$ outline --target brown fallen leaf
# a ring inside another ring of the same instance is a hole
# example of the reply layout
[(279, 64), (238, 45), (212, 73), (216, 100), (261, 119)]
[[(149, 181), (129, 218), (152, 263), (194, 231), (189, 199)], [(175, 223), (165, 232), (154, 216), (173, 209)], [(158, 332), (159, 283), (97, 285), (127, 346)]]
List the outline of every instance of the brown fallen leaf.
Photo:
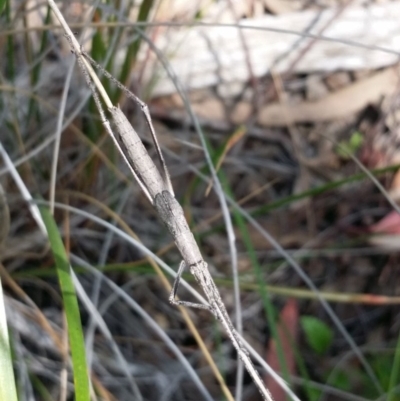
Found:
[(276, 15), (294, 12), (300, 9), (301, 5), (302, 4), (298, 1), (294, 0), (264, 0), (264, 3), (266, 7), (272, 14)]
[[(264, 107), (259, 111), (258, 118), (258, 123), (264, 126), (285, 126), (283, 125), (305, 122), (318, 122), (330, 120), (337, 120), (358, 112), (369, 104), (378, 102), (382, 96), (386, 96), (394, 93), (399, 82), (399, 77), (395, 68), (390, 68), (356, 82), (317, 101), (302, 102), (295, 105), (276, 103), (270, 104)], [(246, 115), (247, 107), (243, 104), (239, 104), (232, 117)]]
[(396, 235), (390, 234), (391, 235), (384, 234), (380, 234), (369, 239), (369, 243), (374, 246), (378, 248), (380, 248), (388, 250), (397, 251), (400, 247), (400, 235)]
[[(340, 120), (360, 111), (369, 104), (379, 102), (382, 97), (390, 95), (394, 93), (399, 82), (399, 77), (395, 68), (389, 68), (338, 90), (316, 101), (306, 101), (296, 104), (271, 103), (261, 108), (257, 117), (257, 122), (263, 126), (283, 126), (296, 123)], [(220, 99), (210, 96), (204, 98), (200, 101), (192, 99), (192, 109), (199, 118), (213, 123), (226, 124), (226, 111)], [(235, 124), (245, 124), (252, 115), (253, 109), (251, 102), (241, 101), (236, 104), (229, 116), (229, 120)], [(186, 115), (180, 101), (171, 106), (171, 98), (167, 97), (168, 101), (160, 103), (170, 118), (184, 119)]]

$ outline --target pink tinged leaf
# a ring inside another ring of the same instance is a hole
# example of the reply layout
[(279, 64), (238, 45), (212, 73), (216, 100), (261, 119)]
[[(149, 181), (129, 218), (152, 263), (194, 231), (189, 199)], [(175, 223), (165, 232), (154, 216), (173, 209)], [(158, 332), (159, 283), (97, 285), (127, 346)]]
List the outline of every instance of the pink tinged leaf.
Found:
[(400, 216), (396, 211), (392, 211), (378, 222), (369, 227), (370, 232), (374, 233), (393, 234), (400, 234)]
[[(293, 344), (296, 344), (297, 340), (299, 321), (298, 307), (295, 299), (289, 299), (280, 314), (277, 330), (283, 350), (284, 357), (287, 371), (290, 375), (294, 375), (296, 372), (295, 356), (293, 350)], [(280, 364), (275, 340), (271, 339), (269, 343), (267, 354), (267, 362), (275, 371), (282, 372), (282, 369)], [(270, 376), (266, 376), (265, 379), (266, 385), (275, 401), (286, 401), (286, 394), (278, 384)]]

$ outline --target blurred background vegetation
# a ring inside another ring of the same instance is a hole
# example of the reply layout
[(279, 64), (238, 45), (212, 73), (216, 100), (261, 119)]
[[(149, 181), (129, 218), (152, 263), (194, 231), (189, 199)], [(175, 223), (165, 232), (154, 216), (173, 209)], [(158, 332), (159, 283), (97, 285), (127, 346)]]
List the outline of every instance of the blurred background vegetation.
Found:
[[(264, 362), (280, 373), (301, 400), (400, 400), (399, 267), (400, 222), (397, 201), (399, 195), (398, 110), (399, 1), (280, 0), (61, 1), (57, 3), (84, 50), (148, 104), (171, 175), (175, 191), (234, 322), (242, 321), (244, 338), (255, 348), (259, 358), (255, 363), (276, 401), (289, 399), (263, 368)], [(185, 313), (168, 303), (169, 286), (173, 279), (163, 268), (177, 269), (180, 259), (171, 239), (106, 134), (82, 76), (55, 17), (44, 0), (1, 0), (0, 68), (0, 269), (11, 349), (16, 385), (19, 400), (88, 400), (89, 385), (84, 370), (88, 366), (91, 400), (186, 400), (261, 399), (246, 372), (241, 378), (236, 354), (224, 331), (209, 313), (190, 310)], [(101, 78), (114, 104), (120, 104), (155, 160), (156, 156), (141, 110), (111, 82)], [(210, 155), (228, 201), (236, 239), (233, 258), (220, 202), (204, 155)], [(3, 383), (15, 382), (11, 374), (0, 366)], [(188, 289), (179, 290), (181, 299), (192, 299)], [(199, 289), (188, 272), (184, 277), (192, 287)], [(205, 135), (206, 150), (198, 136)], [(234, 296), (236, 279), (240, 297)]]

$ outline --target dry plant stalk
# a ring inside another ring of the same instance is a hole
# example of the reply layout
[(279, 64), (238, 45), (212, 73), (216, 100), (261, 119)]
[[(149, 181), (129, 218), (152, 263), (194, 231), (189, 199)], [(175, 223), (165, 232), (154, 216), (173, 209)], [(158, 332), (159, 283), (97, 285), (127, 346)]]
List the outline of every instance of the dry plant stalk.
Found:
[[(250, 357), (232, 323), (216, 286), (213, 280), (194, 237), (186, 221), (182, 207), (175, 198), (166, 165), (153, 128), (147, 105), (135, 96), (86, 54), (80, 47), (60, 12), (52, 0), (48, 0), (50, 6), (56, 14), (66, 33), (66, 37), (90, 88), (104, 126), (110, 135), (135, 178), (152, 204), (173, 237), (176, 245), (183, 259), (180, 265), (169, 299), (170, 303), (206, 310), (210, 312), (221, 322), (238, 354), (265, 401), (273, 401), (261, 378), (252, 363)], [(153, 141), (155, 145), (165, 173), (161, 174), (149, 155), (137, 133), (119, 107), (113, 106), (104, 89), (99, 87), (99, 81), (88, 62), (95, 64), (101, 71), (127, 93), (142, 109), (151, 132)], [(202, 304), (176, 300), (176, 294), (183, 271), (187, 267), (202, 288), (209, 304)], [(123, 146), (114, 135), (102, 107), (97, 90), (99, 91), (108, 108)]]

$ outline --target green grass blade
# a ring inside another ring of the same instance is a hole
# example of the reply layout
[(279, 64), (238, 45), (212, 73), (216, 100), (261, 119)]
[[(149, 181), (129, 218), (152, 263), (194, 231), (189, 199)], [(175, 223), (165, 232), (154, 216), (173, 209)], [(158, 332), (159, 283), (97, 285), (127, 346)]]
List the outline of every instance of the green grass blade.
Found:
[[(126, 83), (129, 76), (136, 60), (137, 55), (142, 41), (141, 37), (140, 37), (135, 41), (128, 47), (127, 52), (119, 78), (119, 82)], [(145, 22), (149, 18), (150, 12), (153, 6), (154, 0), (144, 0), (141, 5), (139, 10), (139, 14), (137, 20), (139, 22)], [(116, 89), (116, 95), (112, 97), (113, 101), (119, 98), (121, 94), (121, 89)]]
[(87, 367), (83, 334), (77, 298), (70, 269), (69, 261), (57, 226), (49, 210), (44, 207), (40, 207), (41, 214), (48, 233), (51, 248), (55, 261), (62, 294), (68, 329), (69, 342), (72, 356), (72, 360), (75, 389), (75, 397), (76, 401), (90, 401), (89, 380)]
[(13, 369), (11, 350), (9, 340), (7, 324), (4, 303), (1, 281), (0, 282), (0, 400), (14, 401), (18, 401), (17, 393)]
[[(15, 57), (14, 51), (15, 47), (14, 39), (14, 35), (10, 34), (11, 35), (7, 35), (6, 56), (7, 60), (5, 66), (6, 66), (5, 75), (11, 82), (14, 82), (16, 73), (15, 65), (15, 61), (14, 57)], [(12, 26), (13, 20), (12, 22), (11, 1), (9, 0), (5, 2), (5, 8), (4, 10), (6, 22), (6, 26)]]
[[(16, 386), (13, 369), (13, 364), (6, 317), (4, 300), (1, 280), (0, 278), (0, 400), (16, 401), (18, 400)], [(0, 254), (4, 244), (4, 242), (8, 235), (10, 224), (10, 215), (6, 195), (0, 183)]]
[[(240, 212), (233, 208), (233, 217), (236, 225), (239, 229), (244, 246), (245, 246), (251, 262), (256, 279), (259, 284), (258, 289), (264, 308), (269, 328), (276, 344), (277, 355), (283, 378), (288, 382), (289, 375), (281, 341), (278, 335), (276, 320), (276, 311), (270, 299), (267, 288), (259, 262), (245, 222)], [(227, 179), (222, 169), (217, 173), (221, 183), (222, 187), (225, 193), (234, 200), (234, 195), (230, 187)], [(215, 160), (216, 154), (210, 143), (207, 140), (207, 146), (209, 151), (212, 156), (212, 160)]]
[[(334, 181), (318, 186), (297, 194), (288, 196), (269, 203), (258, 208), (251, 213), (253, 217), (261, 216), (274, 210), (285, 206), (302, 199), (310, 198), (341, 187), (345, 185), (361, 181), (367, 178), (366, 173), (362, 172)], [(397, 164), (383, 168), (370, 170), (373, 175), (377, 177), (388, 172), (393, 172), (398, 170), (400, 166)]]
[[(271, 301), (263, 275), (262, 269), (260, 265), (246, 224), (241, 214), (235, 208), (233, 211), (233, 216), (236, 224), (239, 229), (243, 243), (244, 244), (253, 268), (257, 283), (259, 284), (258, 289), (266, 314), (266, 319), (273, 338), (275, 339), (278, 358), (283, 377), (287, 382), (289, 379), (287, 365), (284, 355), (282, 343), (278, 335), (276, 320), (276, 311)], [(234, 200), (234, 195), (229, 186), (226, 176), (225, 176), (221, 170), (218, 174), (224, 191)]]
[(4, 16), (3, 15), (3, 12), (6, 4), (6, 0), (0, 0), (0, 17)]
[(47, 387), (36, 375), (30, 374), (30, 376), (29, 377), (34, 389), (38, 394), (41, 401), (55, 401), (55, 398), (53, 398), (48, 388)]
[(395, 401), (399, 399), (400, 398), (399, 394), (400, 393), (395, 391), (397, 386), (398, 386), (399, 381), (400, 363), (400, 335), (399, 335), (396, 346), (394, 358), (390, 376), (388, 391), (389, 395), (388, 396), (388, 401)]

